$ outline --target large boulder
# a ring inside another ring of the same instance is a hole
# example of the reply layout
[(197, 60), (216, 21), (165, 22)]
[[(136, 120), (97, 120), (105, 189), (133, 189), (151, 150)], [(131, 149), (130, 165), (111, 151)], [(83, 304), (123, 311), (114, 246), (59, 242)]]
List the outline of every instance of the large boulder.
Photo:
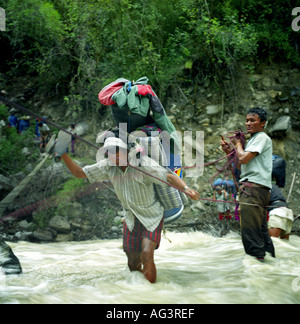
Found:
[(59, 216), (55, 216), (51, 218), (49, 222), (49, 227), (53, 228), (55, 230), (59, 233), (69, 233), (71, 229), (71, 226), (67, 218), (65, 217)]
[(0, 239), (0, 268), (4, 268), (3, 269), (6, 275), (21, 274), (22, 272), (22, 268), (19, 260), (14, 254), (12, 250), (5, 242)]
[(222, 106), (220, 105), (209, 105), (206, 107), (206, 111), (207, 115), (208, 115), (212, 116), (217, 115), (222, 112)]
[(286, 115), (278, 118), (275, 123), (271, 128), (270, 131), (271, 135), (276, 136), (286, 136), (286, 135), (291, 128), (291, 117)]

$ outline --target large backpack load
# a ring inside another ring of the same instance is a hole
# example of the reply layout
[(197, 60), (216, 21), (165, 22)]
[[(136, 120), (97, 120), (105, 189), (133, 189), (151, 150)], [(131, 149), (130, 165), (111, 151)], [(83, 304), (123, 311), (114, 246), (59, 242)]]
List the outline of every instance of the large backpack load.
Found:
[[(143, 77), (134, 82), (121, 78), (116, 80), (105, 87), (99, 93), (98, 97), (102, 105), (110, 106), (113, 119), (117, 127), (121, 124), (127, 123), (127, 132), (130, 133), (141, 130), (148, 136), (147, 140), (143, 137), (136, 139), (148, 155), (162, 166), (168, 166), (174, 173), (182, 178), (180, 158), (180, 147), (176, 129), (167, 115), (164, 108), (156, 94), (152, 88), (148, 83), (149, 79), (147, 77)], [(172, 222), (181, 216), (184, 208), (184, 205), (187, 201), (186, 195), (172, 187), (163, 185), (154, 185), (157, 196), (165, 209), (164, 217), (166, 223)], [(165, 138), (167, 133), (170, 139), (162, 141), (165, 147), (161, 146), (161, 133)], [(166, 161), (163, 157), (164, 151), (167, 153), (167, 163), (161, 161)], [(157, 133), (158, 137), (153, 137), (153, 133)], [(156, 139), (160, 140), (159, 144)]]
[(112, 117), (117, 127), (120, 123), (127, 123), (127, 133), (135, 131), (138, 127), (142, 127), (146, 125), (156, 124), (161, 130), (168, 133), (170, 137), (170, 147), (171, 153), (178, 152), (180, 147), (179, 144), (176, 130), (170, 119), (168, 117), (162, 104), (150, 85), (148, 85), (149, 78), (143, 77), (134, 82), (132, 82), (123, 78), (118, 79), (105, 87), (99, 93), (98, 97), (102, 105), (111, 106)]

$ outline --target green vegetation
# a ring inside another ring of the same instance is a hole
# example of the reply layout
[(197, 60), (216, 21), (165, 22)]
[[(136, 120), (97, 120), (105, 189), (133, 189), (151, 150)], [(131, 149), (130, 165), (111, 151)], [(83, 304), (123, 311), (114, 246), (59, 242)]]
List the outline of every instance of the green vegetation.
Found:
[(58, 191), (57, 194), (58, 200), (59, 202), (59, 198), (68, 202), (69, 201), (73, 198), (73, 200), (75, 196), (86, 184), (86, 182), (82, 179), (75, 178), (71, 178), (65, 183), (63, 189)]
[(6, 10), (7, 22), (7, 31), (0, 34), (0, 46), (7, 49), (0, 54), (0, 67), (10, 78), (29, 74), (39, 79), (39, 90), (48, 94), (60, 94), (74, 112), (85, 110), (92, 110), (99, 106), (96, 95), (103, 86), (119, 77), (124, 77), (134, 80), (144, 75), (148, 76), (162, 100), (169, 95), (176, 93), (175, 89), (191, 87), (203, 84), (206, 79), (212, 79), (218, 87), (222, 87), (225, 74), (232, 77), (240, 62), (245, 62), (246, 66), (253, 66), (256, 60), (281, 60), (292, 64), (299, 63), (299, 56), (294, 46), (299, 35), (291, 29), (291, 10), (298, 5), (296, 0), (149, 0), (21, 0), (8, 1), (0, 0), (0, 6)]

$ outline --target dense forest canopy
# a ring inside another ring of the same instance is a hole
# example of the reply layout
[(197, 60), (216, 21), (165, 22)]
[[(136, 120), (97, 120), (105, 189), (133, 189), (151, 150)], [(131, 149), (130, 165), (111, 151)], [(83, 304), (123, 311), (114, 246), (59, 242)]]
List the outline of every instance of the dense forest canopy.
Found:
[(299, 65), (299, 33), (290, 28), (293, 20), (292, 11), (297, 5), (297, 0), (121, 0), (0, 0), (0, 7), (4, 8), (6, 13), (6, 31), (0, 33), (0, 68), (5, 77), (11, 79), (25, 74), (37, 78), (39, 86), (38, 90), (49, 95), (60, 95), (64, 97), (71, 108), (94, 109), (96, 95), (103, 86), (119, 77), (135, 80), (146, 74), (160, 97), (170, 96), (176, 87), (188, 88), (204, 83), (206, 79), (212, 79), (221, 88), (225, 73), (233, 76), (241, 61), (248, 70), (254, 67), (257, 60), (287, 61), (292, 65)]

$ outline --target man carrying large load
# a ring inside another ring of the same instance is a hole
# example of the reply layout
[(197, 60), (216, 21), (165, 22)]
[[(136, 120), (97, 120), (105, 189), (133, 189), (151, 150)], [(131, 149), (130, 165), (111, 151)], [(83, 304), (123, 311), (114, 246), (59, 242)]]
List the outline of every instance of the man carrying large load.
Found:
[(159, 247), (164, 220), (164, 208), (155, 190), (154, 183), (161, 186), (170, 184), (183, 191), (194, 200), (199, 200), (199, 193), (189, 188), (184, 181), (146, 155), (140, 155), (138, 168), (132, 165), (136, 160), (136, 150), (133, 155), (131, 152), (134, 148), (117, 137), (111, 136), (106, 139), (102, 148), (103, 158), (99, 159), (97, 163), (83, 168), (78, 165), (65, 153), (67, 145), (71, 138), (71, 135), (64, 133), (65, 139), (60, 135), (57, 144), (54, 149), (57, 156), (61, 156), (66, 165), (74, 176), (78, 178), (87, 178), (91, 182), (103, 181), (109, 179), (112, 183), (116, 193), (125, 211), (125, 218), (123, 230), (123, 249), (127, 256), (129, 269), (132, 271), (141, 271), (144, 275), (146, 279), (152, 283), (156, 282), (156, 267), (154, 261), (154, 251)]
[[(113, 119), (116, 127), (120, 127), (121, 124), (126, 126), (125, 132), (134, 133), (138, 130), (143, 132), (149, 137), (155, 142), (153, 137), (157, 136), (162, 144), (163, 150), (166, 157), (166, 163), (162, 166), (167, 166), (179, 176), (182, 178), (181, 159), (181, 146), (179, 142), (177, 132), (173, 124), (167, 115), (164, 108), (152, 87), (148, 84), (149, 79), (145, 76), (135, 81), (130, 81), (124, 78), (120, 78), (106, 86), (99, 92), (98, 97), (101, 103), (106, 106), (110, 106)], [(165, 224), (172, 222), (181, 216), (184, 208), (184, 201), (180, 205), (181, 200), (178, 193), (174, 192), (171, 188), (162, 188), (158, 186), (156, 188), (160, 196), (164, 196), (166, 201), (168, 196), (173, 197), (168, 200), (178, 200), (174, 207), (165, 205), (165, 210), (164, 214), (165, 220)]]
[[(116, 128), (109, 132), (102, 133), (97, 139), (97, 143), (103, 143), (103, 147), (97, 152), (97, 163), (83, 168), (76, 164), (65, 152), (71, 138), (70, 134), (60, 133), (54, 150), (56, 157), (60, 156), (73, 175), (78, 178), (87, 178), (91, 182), (103, 181), (109, 179), (112, 183), (116, 193), (125, 211), (125, 218), (123, 230), (123, 249), (127, 256), (129, 269), (133, 271), (141, 271), (147, 280), (152, 283), (156, 282), (156, 267), (154, 261), (154, 252), (159, 246), (161, 238), (161, 233), (166, 216), (165, 211), (183, 209), (183, 198), (179, 194), (187, 195), (194, 200), (199, 200), (199, 193), (189, 188), (185, 182), (169, 168), (175, 166), (175, 156), (180, 154), (176, 130), (166, 114), (164, 109), (156, 95), (148, 84), (148, 78), (142, 78), (134, 83), (124, 79), (119, 79), (106, 87), (100, 92), (99, 97), (101, 103), (111, 106), (112, 113)], [(144, 138), (139, 138), (131, 133), (139, 128), (146, 133), (148, 128), (156, 127), (170, 135), (169, 147), (161, 148), (160, 140), (146, 136), (146, 146), (142, 146)], [(166, 153), (170, 153), (168, 162), (160, 164), (159, 159)], [(147, 144), (152, 145), (151, 154), (147, 150)], [(158, 159), (153, 159), (153, 152), (157, 152)], [(125, 123), (126, 129), (117, 128)]]

